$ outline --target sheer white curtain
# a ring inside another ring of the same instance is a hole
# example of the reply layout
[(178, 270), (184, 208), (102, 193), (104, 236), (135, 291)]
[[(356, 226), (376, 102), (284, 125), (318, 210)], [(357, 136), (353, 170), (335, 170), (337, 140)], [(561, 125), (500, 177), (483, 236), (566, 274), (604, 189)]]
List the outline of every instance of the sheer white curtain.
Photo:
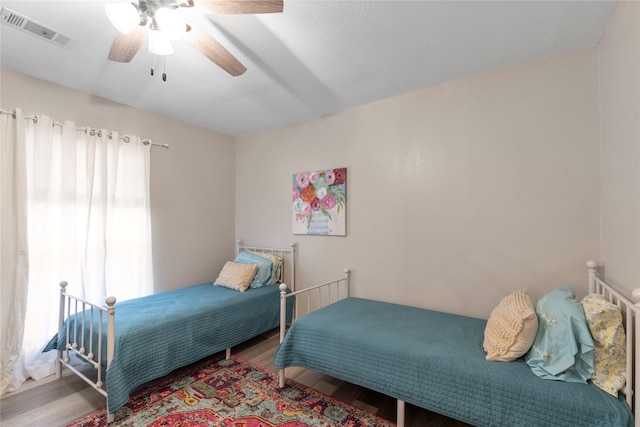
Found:
[[(28, 296), (26, 300), (26, 314), (21, 321), (16, 317), (15, 322), (25, 325), (20, 355), (11, 370), (12, 379), (5, 391), (5, 367), (3, 363), (3, 392), (11, 390), (29, 377), (37, 379), (53, 373), (55, 352), (41, 353), (41, 349), (57, 330), (59, 281), (69, 281), (68, 292), (93, 302), (103, 303), (107, 296), (114, 295), (120, 301), (152, 293), (151, 232), (149, 203), (150, 145), (144, 144), (135, 136), (120, 137), (117, 132), (92, 129), (79, 129), (72, 121), (57, 124), (45, 116), (38, 116), (36, 122), (26, 119), (20, 120), (16, 111), (16, 127), (24, 126), (25, 152), (28, 259)], [(3, 277), (2, 292), (13, 285), (14, 293), (22, 288), (19, 284), (4, 283)], [(3, 345), (1, 358), (5, 360), (5, 349)]]
[(0, 314), (1, 318), (0, 337), (0, 395), (17, 388), (25, 379), (21, 377), (18, 360), (22, 346), (27, 297), (28, 268), (26, 192), (25, 129), (21, 111), (17, 110), (15, 119), (9, 115), (0, 114), (0, 270)]

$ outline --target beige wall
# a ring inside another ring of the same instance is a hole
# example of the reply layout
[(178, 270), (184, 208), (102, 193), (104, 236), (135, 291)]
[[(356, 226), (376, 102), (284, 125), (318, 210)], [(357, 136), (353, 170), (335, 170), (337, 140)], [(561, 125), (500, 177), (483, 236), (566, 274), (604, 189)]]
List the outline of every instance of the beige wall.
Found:
[(233, 163), (234, 151), (233, 139), (210, 131), (133, 108), (5, 69), (0, 69), (0, 105), (5, 111), (21, 107), (26, 114), (40, 114), (49, 116), (58, 121), (71, 120), (82, 126), (104, 128), (137, 135), (157, 142), (171, 144), (169, 149), (153, 148), (151, 158), (151, 197), (155, 290), (160, 291), (213, 280), (226, 260), (233, 256), (235, 191), (234, 184), (235, 168)]
[[(569, 282), (582, 294), (586, 281), (585, 260), (599, 258), (599, 131), (597, 69), (597, 51), (594, 47), (397, 97), (307, 122), (240, 137), (236, 147), (236, 236), (251, 242), (273, 242), (283, 246), (294, 240), (299, 243), (298, 285), (305, 286), (338, 277), (346, 266), (353, 270), (354, 295), (485, 317), (505, 293), (526, 286), (534, 299), (557, 286)], [(293, 236), (291, 229), (291, 181), (293, 172), (347, 166), (347, 237)]]
[[(486, 317), (499, 298), (509, 291), (526, 286), (534, 299), (561, 283), (571, 282), (583, 294), (585, 260), (604, 259), (608, 277), (630, 288), (640, 284), (640, 147), (639, 108), (640, 6), (637, 2), (621, 2), (601, 45), (389, 99), (311, 121), (237, 138), (235, 146), (232, 138), (0, 68), (1, 107), (5, 109), (20, 107), (30, 114), (46, 114), (58, 120), (71, 119), (82, 125), (113, 129), (170, 144), (170, 150), (152, 150), (152, 205), (156, 290), (170, 289), (213, 279), (225, 261), (233, 256), (233, 237), (252, 243), (288, 246), (293, 240), (299, 243), (298, 283), (302, 286), (334, 278), (346, 267), (352, 268), (355, 295)], [(289, 188), (293, 172), (343, 166), (348, 168), (348, 237), (292, 236)]]
[(602, 203), (601, 236), (602, 257), (607, 278), (629, 289), (640, 287), (640, 3), (636, 1), (622, 1), (618, 6), (599, 47), (599, 77), (601, 123)]

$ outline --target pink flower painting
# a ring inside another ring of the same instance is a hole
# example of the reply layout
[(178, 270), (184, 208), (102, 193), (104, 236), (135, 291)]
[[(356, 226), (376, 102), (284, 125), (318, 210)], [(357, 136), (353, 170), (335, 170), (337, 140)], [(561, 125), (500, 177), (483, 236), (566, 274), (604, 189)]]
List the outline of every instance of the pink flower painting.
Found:
[(293, 234), (346, 236), (346, 190), (347, 168), (335, 168), (335, 169), (319, 170), (308, 172), (293, 173), (293, 200), (292, 204), (293, 212)]

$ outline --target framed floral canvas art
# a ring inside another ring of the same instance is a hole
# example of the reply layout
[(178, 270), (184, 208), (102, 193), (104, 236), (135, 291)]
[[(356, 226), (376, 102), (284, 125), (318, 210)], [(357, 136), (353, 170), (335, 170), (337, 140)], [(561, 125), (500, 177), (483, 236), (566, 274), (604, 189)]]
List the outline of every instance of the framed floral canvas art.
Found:
[(347, 172), (346, 168), (337, 168), (335, 169), (319, 170), (308, 172), (293, 173), (293, 234), (346, 236), (346, 186)]

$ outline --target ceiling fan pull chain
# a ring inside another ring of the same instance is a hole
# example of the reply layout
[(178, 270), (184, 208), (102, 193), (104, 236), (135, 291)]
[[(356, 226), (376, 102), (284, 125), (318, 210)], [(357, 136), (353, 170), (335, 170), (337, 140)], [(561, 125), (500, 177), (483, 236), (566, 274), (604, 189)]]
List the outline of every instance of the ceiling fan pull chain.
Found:
[(167, 77), (166, 76), (166, 56), (163, 56), (163, 69), (162, 80), (165, 81), (166, 81)]

